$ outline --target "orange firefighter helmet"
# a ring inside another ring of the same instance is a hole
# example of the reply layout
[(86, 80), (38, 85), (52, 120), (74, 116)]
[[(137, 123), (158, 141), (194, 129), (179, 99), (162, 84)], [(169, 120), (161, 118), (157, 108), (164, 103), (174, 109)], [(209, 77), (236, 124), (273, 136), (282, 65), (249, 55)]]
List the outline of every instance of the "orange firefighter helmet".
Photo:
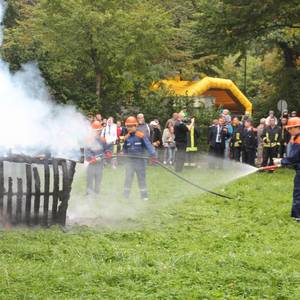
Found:
[(94, 121), (91, 126), (92, 128), (92, 129), (96, 130), (100, 130), (101, 128), (101, 123), (98, 121)]
[(138, 125), (137, 120), (135, 117), (131, 116), (127, 118), (125, 122), (125, 126), (136, 126)]
[(286, 127), (287, 128), (300, 127), (300, 118), (298, 117), (293, 117), (289, 119)]

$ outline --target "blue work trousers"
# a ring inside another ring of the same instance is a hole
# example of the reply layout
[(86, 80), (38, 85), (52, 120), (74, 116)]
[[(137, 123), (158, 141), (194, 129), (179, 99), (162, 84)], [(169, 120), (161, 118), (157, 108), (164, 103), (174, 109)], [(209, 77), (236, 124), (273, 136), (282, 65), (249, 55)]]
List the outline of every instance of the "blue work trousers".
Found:
[(140, 191), (141, 197), (142, 198), (147, 198), (148, 196), (146, 182), (146, 163), (145, 159), (137, 158), (129, 158), (127, 162), (126, 168), (124, 192), (124, 196), (127, 198), (129, 197), (132, 184), (134, 177), (135, 173), (137, 175), (138, 183)]
[(300, 220), (300, 170), (296, 170), (296, 175), (294, 179), (294, 186), (293, 199), (293, 203), (292, 207), (291, 216)]
[(102, 179), (103, 171), (103, 167), (104, 165), (103, 160), (102, 160), (95, 163), (90, 163), (87, 167), (87, 194), (91, 194), (94, 193), (99, 194), (100, 192), (100, 187)]

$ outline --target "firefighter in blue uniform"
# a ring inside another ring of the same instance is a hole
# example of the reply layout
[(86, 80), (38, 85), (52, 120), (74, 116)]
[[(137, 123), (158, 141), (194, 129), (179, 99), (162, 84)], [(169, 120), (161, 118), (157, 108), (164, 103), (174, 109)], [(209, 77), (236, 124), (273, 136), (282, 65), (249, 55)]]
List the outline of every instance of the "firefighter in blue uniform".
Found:
[(146, 162), (144, 158), (140, 158), (144, 155), (146, 149), (153, 162), (157, 161), (156, 160), (155, 155), (155, 151), (148, 138), (141, 132), (137, 131), (137, 127), (138, 123), (135, 117), (128, 117), (125, 123), (128, 133), (124, 139), (123, 152), (125, 157), (128, 156), (127, 159), (126, 174), (124, 190), (124, 197), (127, 198), (129, 197), (132, 184), (135, 173), (136, 173), (138, 181), (140, 192), (141, 198), (146, 201), (148, 197), (146, 182)]
[(94, 194), (92, 193), (99, 194), (100, 192), (100, 187), (102, 179), (103, 172), (105, 151), (106, 145), (104, 140), (100, 138), (101, 123), (98, 121), (94, 121), (92, 124), (92, 131), (87, 141), (84, 153), (85, 153), (85, 159), (88, 164), (87, 169), (87, 190), (86, 194), (89, 195)]
[(232, 136), (230, 142), (230, 158), (236, 161), (240, 162), (241, 155), (242, 151), (242, 145), (243, 131), (244, 129), (238, 117), (233, 117), (232, 119), (232, 123), (233, 131)]
[(276, 125), (276, 121), (275, 118), (270, 118), (270, 125), (265, 128), (262, 135), (263, 140), (264, 144), (263, 145), (263, 158), (262, 167), (264, 167), (268, 165), (270, 166), (274, 165), (274, 163), (273, 159), (277, 157), (281, 141), (281, 128)]
[(281, 165), (285, 166), (292, 165), (296, 171), (296, 175), (294, 179), (293, 206), (292, 204), (291, 217), (300, 223), (300, 117), (293, 117), (288, 120), (288, 124), (285, 128), (288, 130), (292, 137), (290, 142), (291, 146), (290, 151), (287, 157), (281, 160)]

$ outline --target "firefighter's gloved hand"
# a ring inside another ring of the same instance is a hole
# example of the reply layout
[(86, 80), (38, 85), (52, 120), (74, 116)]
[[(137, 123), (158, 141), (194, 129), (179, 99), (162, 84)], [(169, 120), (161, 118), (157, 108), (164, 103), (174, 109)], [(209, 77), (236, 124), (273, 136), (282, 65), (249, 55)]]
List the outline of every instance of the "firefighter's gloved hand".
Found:
[(91, 164), (95, 164), (97, 161), (96, 157), (92, 157), (87, 161)]
[(102, 160), (102, 157), (101, 156), (97, 156), (96, 158), (96, 162), (98, 162)]
[(280, 166), (281, 164), (281, 160), (283, 159), (279, 158), (274, 158), (273, 161), (275, 165)]
[(158, 164), (159, 162), (159, 161), (155, 156), (151, 156), (153, 157), (150, 157), (150, 163), (153, 164)]

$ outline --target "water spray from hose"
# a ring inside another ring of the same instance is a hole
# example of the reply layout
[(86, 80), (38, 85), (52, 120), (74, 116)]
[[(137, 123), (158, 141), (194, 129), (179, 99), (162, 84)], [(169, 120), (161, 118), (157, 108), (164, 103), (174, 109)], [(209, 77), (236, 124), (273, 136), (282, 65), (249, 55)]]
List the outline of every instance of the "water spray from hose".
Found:
[[(215, 195), (215, 196), (227, 199), (233, 200), (233, 198), (219, 193), (214, 192), (191, 181), (185, 178), (169, 168), (163, 164), (158, 160), (156, 160), (153, 162), (174, 176), (190, 185), (191, 185), (205, 192)], [(136, 159), (149, 159), (151, 158), (146, 156), (128, 155), (126, 153), (126, 155), (119, 156), (121, 155), (115, 155), (112, 157), (124, 157)]]

